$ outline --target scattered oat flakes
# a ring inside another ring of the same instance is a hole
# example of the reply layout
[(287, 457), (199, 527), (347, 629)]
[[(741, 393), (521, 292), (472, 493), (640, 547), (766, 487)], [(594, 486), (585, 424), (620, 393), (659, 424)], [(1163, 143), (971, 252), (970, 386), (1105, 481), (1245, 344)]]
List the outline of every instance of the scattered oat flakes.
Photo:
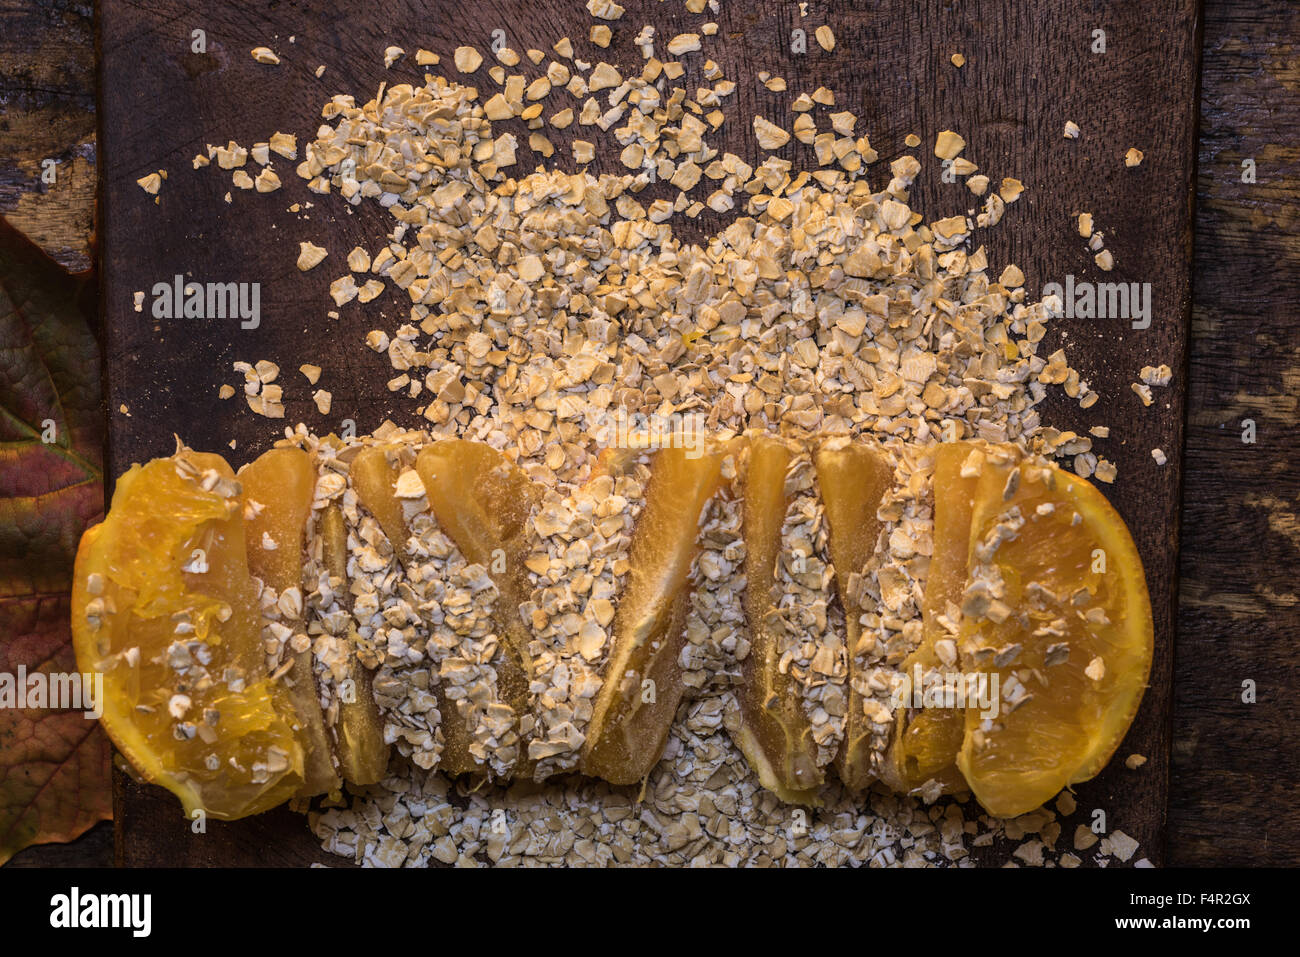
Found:
[(336, 306), (341, 306), (356, 298), (358, 291), (354, 278), (349, 274), (332, 282), (330, 288), (330, 294)]
[(148, 174), (137, 180), (137, 184), (147, 193), (151, 195), (157, 195), (160, 189), (163, 178), (163, 170)]
[(1172, 371), (1168, 365), (1162, 364), (1156, 367), (1144, 366), (1141, 371), (1139, 377), (1142, 382), (1148, 385), (1158, 387), (1167, 387), (1172, 379)]
[(453, 59), (457, 70), (462, 73), (472, 73), (478, 70), (483, 61), (482, 55), (473, 46), (460, 46), (455, 50)]
[(1114, 856), (1122, 862), (1127, 862), (1132, 856), (1139, 845), (1137, 841), (1122, 831), (1117, 829), (1111, 832), (1107, 837), (1102, 839), (1100, 853), (1105, 856)]
[(320, 263), (328, 254), (327, 250), (308, 241), (299, 242), (300, 252), (297, 261), (297, 268), (301, 271), (310, 270)]
[(965, 56), (959, 52), (955, 52), (950, 58), (952, 63), (955, 67), (960, 68), (964, 66), (966, 62)]
[(271, 134), (268, 144), (270, 150), (286, 159), (293, 160), (297, 158), (297, 140), (295, 135), (279, 132)]
[(262, 45), (251, 50), (252, 57), (258, 62), (263, 64), (276, 65), (280, 64), (280, 58), (270, 49)]
[(1064, 137), (1068, 139), (1078, 139), (1080, 135), (1080, 127), (1072, 121), (1066, 120), (1064, 127)]
[(1114, 264), (1113, 254), (1108, 249), (1103, 249), (1095, 255), (1094, 259), (1098, 267), (1105, 271), (1112, 271)]
[(830, 26), (826, 25), (822, 25), (817, 28), (815, 32), (815, 37), (818, 43), (825, 51), (830, 52), (835, 48), (836, 40), (835, 36)]
[(667, 44), (667, 50), (670, 55), (679, 56), (687, 53), (699, 51), (701, 47), (700, 35), (693, 33), (682, 33), (673, 37)]
[(384, 63), (386, 68), (390, 68), (400, 59), (405, 56), (405, 50), (397, 46), (388, 46), (384, 52)]
[(787, 131), (760, 116), (755, 116), (753, 120), (753, 129), (760, 148), (767, 150), (779, 149), (789, 141), (790, 135)]
[(944, 130), (938, 134), (934, 149), (934, 154), (941, 159), (952, 160), (966, 147), (966, 141), (961, 136), (950, 130)]
[(1144, 158), (1143, 152), (1135, 148), (1130, 148), (1125, 155), (1125, 166), (1131, 168), (1140, 165)]
[(311, 385), (315, 385), (319, 380), (322, 370), (320, 366), (309, 364), (304, 364), (299, 366), (299, 371), (305, 376)]

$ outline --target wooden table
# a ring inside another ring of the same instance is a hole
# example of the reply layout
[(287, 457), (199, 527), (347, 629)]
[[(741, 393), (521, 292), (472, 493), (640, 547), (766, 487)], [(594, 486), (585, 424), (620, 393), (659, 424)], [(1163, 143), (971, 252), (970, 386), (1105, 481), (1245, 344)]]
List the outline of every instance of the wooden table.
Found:
[[(1104, 420), (1125, 441), (1104, 451), (1122, 467), (1112, 495), (1141, 543), (1157, 608), (1159, 658), (1142, 716), (1121, 752), (1140, 751), (1152, 760), (1138, 773), (1115, 766), (1081, 790), (1081, 806), (1106, 806), (1112, 823), (1143, 840), (1143, 853), (1158, 861), (1162, 835), (1169, 834), (1169, 863), (1282, 861), (1298, 846), (1295, 824), (1259, 837), (1259, 814), (1288, 782), (1286, 740), (1284, 648), (1263, 639), (1296, 636), (1286, 583), (1223, 543), (1227, 527), (1264, 533), (1248, 540), (1275, 567), (1293, 554), (1285, 515), (1258, 498), (1266, 488), (1286, 507), (1285, 444), (1269, 409), (1288, 410), (1257, 377), (1235, 387), (1199, 376), (1225, 335), (1198, 307), (1189, 380), (1184, 373), (1197, 30), (1192, 3), (1166, 4), (1168, 27), (1151, 29), (1153, 12), (1055, 3), (924, 4), (908, 17), (877, 9), (831, 14), (839, 43), (835, 56), (785, 57), (778, 41), (800, 24), (787, 4), (752, 3), (719, 18), (727, 45), (713, 56), (734, 79), (760, 64), (787, 78), (794, 91), (825, 83), (863, 118), (882, 157), (897, 155), (906, 132), (957, 128), (971, 141), (967, 153), (991, 175), (1024, 179), (1030, 191), (986, 241), (994, 262), (1016, 261), (1034, 289), (1068, 271), (1082, 277), (1096, 273), (1072, 228), (1071, 213), (1092, 210), (1119, 264), (1109, 279), (1153, 282), (1158, 312), (1149, 331), (1065, 327), (1071, 358), (1113, 404), (1106, 418), (1091, 418), (1058, 403), (1044, 417), (1065, 428)], [(516, 49), (586, 33), (587, 14), (548, 15), (549, 5), (482, 4), (489, 13), (452, 24), (423, 20), (428, 35), (394, 38), (376, 21), (315, 23), (298, 7), (292, 24), (251, 16), (231, 25), (205, 14), (212, 52), (203, 60), (187, 53), (188, 19), (164, 4), (146, 12), (105, 0), (102, 39), (113, 82), (103, 89), (107, 250), (106, 296), (110, 376), (119, 373), (110, 408), (127, 401), (132, 419), (113, 418), (113, 467), (166, 451), (157, 423), (184, 419), (195, 427), (188, 441), (215, 448), (232, 434), (249, 457), (273, 435), (262, 421), (231, 419), (211, 398), (231, 358), (261, 358), (318, 322), (323, 290), (237, 237), (268, 228), (274, 202), (213, 209), (216, 178), (190, 173), (187, 160), (203, 141), (254, 141), (278, 129), (310, 133), (315, 109), (334, 90), (371, 90), (387, 77), (378, 56), (390, 41), (447, 54), (461, 37), (486, 49), (490, 30), (502, 25)], [(1285, 84), (1290, 61), (1272, 43), (1292, 8), (1254, 6), (1247, 41), (1219, 42), (1240, 31), (1234, 19), (1208, 19), (1204, 102), (1208, 120), (1221, 98), (1230, 100), (1217, 126), (1202, 133), (1201, 209), (1222, 217), (1225, 236), (1198, 237), (1197, 288), (1203, 304), (1254, 274), (1257, 222), (1284, 224), (1283, 199), (1294, 196), (1294, 152), (1266, 145), (1287, 128), (1278, 115), (1250, 116), (1256, 92), (1229, 68), (1258, 62)], [(267, 309), (267, 338), (175, 345), (174, 333), (131, 319), (129, 293), (172, 262), (196, 272), (215, 264), (257, 271), (284, 290)], [(214, 860), (210, 833), (203, 852), (159, 835), (158, 814), (175, 811), (170, 799), (119, 781), (119, 857), (126, 862)], [(1290, 343), (1284, 313), (1271, 320), (1266, 304), (1294, 301), (1295, 271), (1255, 287), (1254, 304), (1233, 315), (1237, 375), (1249, 364), (1251, 323), (1269, 328), (1278, 346)], [(1185, 553), (1177, 679), (1169, 680), (1183, 397), (1191, 403), (1186, 498), (1189, 536), (1209, 536)], [(301, 861), (315, 849), (310, 839), (280, 840), (281, 825), (266, 817), (227, 841), (232, 860), (272, 843), (271, 862)], [(1231, 184), (1218, 152), (1237, 146), (1234, 117), (1249, 117), (1262, 177), (1257, 187)], [(1161, 362), (1177, 371), (1167, 409), (1138, 410), (1127, 388), (1141, 365)], [(1270, 439), (1232, 449), (1215, 433), (1243, 389)], [(724, 145), (746, 156), (747, 126), (735, 121), (778, 100), (743, 83)], [(917, 190), (917, 204), (931, 217), (958, 211), (956, 188), (928, 182)], [(133, 180), (158, 166), (174, 170), (159, 208), (142, 204)], [(270, 84), (245, 51), (264, 42), (288, 56)], [(1237, 673), (1259, 672), (1260, 702), (1249, 712), (1231, 700)], [(1260, 607), (1261, 582), (1275, 582), (1273, 608), (1225, 630), (1223, 610), (1249, 615)], [(1170, 717), (1175, 727), (1169, 827), (1163, 826)], [(336, 224), (339, 247), (375, 225), (352, 217)], [(349, 403), (372, 394), (377, 368), (358, 371)], [(1225, 468), (1253, 477), (1259, 488), (1248, 495), (1221, 480)], [(1144, 166), (1125, 171), (1120, 158), (1130, 144), (1146, 151)], [(1059, 134), (1066, 117), (1085, 129), (1081, 141), (1067, 145)], [(651, 6), (662, 36), (675, 32), (668, 7)], [(1088, 51), (1094, 28), (1107, 31), (1107, 54)], [(1270, 367), (1282, 386), (1288, 357), (1278, 348)], [(1147, 452), (1159, 444), (1171, 458), (1164, 470), (1154, 467)], [(960, 72), (947, 61), (958, 50), (969, 59)], [(304, 239), (328, 221), (325, 203)], [(1245, 720), (1259, 749), (1241, 745)], [(1236, 809), (1233, 821), (1214, 821), (1224, 805)], [(323, 84), (310, 73), (318, 62), (328, 65)], [(610, 62), (634, 62), (615, 44)], [(634, 3), (622, 24), (641, 22)]]

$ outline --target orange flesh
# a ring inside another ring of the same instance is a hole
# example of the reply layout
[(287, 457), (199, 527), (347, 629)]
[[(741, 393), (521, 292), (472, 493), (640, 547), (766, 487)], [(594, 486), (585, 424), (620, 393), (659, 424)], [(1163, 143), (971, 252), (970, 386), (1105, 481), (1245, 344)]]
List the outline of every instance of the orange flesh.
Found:
[(849, 705), (845, 722), (845, 737), (835, 761), (836, 772), (845, 786), (854, 791), (864, 790), (875, 776), (871, 761), (871, 736), (863, 710), (862, 696), (852, 688), (855, 676), (862, 669), (855, 653), (861, 633), (860, 609), (847, 607), (850, 575), (862, 570), (874, 552), (882, 524), (876, 516), (881, 500), (892, 483), (892, 470), (884, 454), (870, 445), (855, 443), (839, 449), (822, 448), (813, 456), (829, 529), (830, 554), (836, 573), (836, 586), (845, 608), (847, 644), (849, 655)]
[[(336, 504), (312, 513), (317, 468), (306, 451), (284, 447), (267, 453), (240, 472), (241, 494), (212, 482), (233, 477), (222, 457), (185, 451), (122, 475), (107, 519), (82, 537), (73, 592), (73, 633), (80, 668), (105, 673), (104, 726), (143, 776), (174, 791), (186, 807), (229, 819), (262, 811), (289, 798), (337, 789), (339, 778), (366, 785), (384, 777), (388, 755), (367, 669), (352, 659), (358, 699), (340, 703), (336, 727), (325, 728), (308, 651), (279, 682), (269, 678), (255, 576), (279, 592), (302, 584), (306, 536), (319, 538), (324, 565), (347, 593), (347, 523)], [(988, 719), (979, 708), (900, 707), (883, 767), (872, 768), (871, 733), (854, 692), (836, 770), (851, 790), (867, 787), (877, 772), (895, 790), (912, 791), (934, 780), (946, 791), (968, 784), (986, 811), (1004, 817), (1031, 811), (1066, 786), (1096, 775), (1118, 747), (1140, 703), (1153, 655), (1151, 613), (1140, 560), (1123, 521), (1090, 483), (1005, 447), (973, 441), (940, 445), (934, 452), (934, 546), (922, 608), (922, 641), (902, 668), (995, 675), (1004, 691), (1019, 681), (1029, 696)], [(734, 446), (695, 458), (676, 448), (656, 452), (613, 625), (613, 640), (583, 753), (582, 770), (620, 785), (642, 780), (658, 760), (685, 689), (679, 656), (701, 514), (721, 483), (722, 464)], [(480, 443), (444, 439), (415, 457), (406, 445), (359, 448), (350, 463), (353, 488), (406, 565), (410, 530), (395, 490), (400, 460), (415, 464), (439, 523), (468, 560), (487, 567), (498, 588), (499, 679), (518, 715), (528, 707), (529, 628), (512, 610), (527, 600), (527, 528), (540, 489), (499, 453)], [(765, 785), (787, 801), (813, 803), (822, 775), (796, 683), (779, 672), (777, 639), (769, 623), (786, 504), (785, 479), (793, 453), (781, 440), (754, 440), (744, 486), (745, 605), (752, 641), (737, 696), (743, 718), (736, 740)], [(875, 513), (893, 478), (888, 458), (873, 445), (858, 443), (814, 454), (841, 603), (848, 605), (849, 577), (869, 566), (882, 526)], [(481, 772), (456, 709), (437, 690), (445, 744), (440, 767), (451, 774)], [(180, 675), (168, 662), (178, 644), (205, 641), (206, 666)], [(995, 582), (1002, 611), (956, 614), (986, 580)], [(200, 726), (192, 737), (177, 736), (174, 694), (191, 698), (183, 718)], [(851, 657), (860, 636), (859, 608), (845, 608)], [(960, 659), (945, 667), (935, 643), (955, 637)], [(991, 658), (1016, 644), (1019, 652), (999, 666)], [(939, 622), (941, 615), (960, 623), (956, 637)], [(207, 570), (185, 569), (199, 553)], [(178, 474), (182, 461), (198, 472)]]
[[(959, 672), (959, 663), (945, 669), (934, 647), (937, 640), (954, 637), (937, 621), (952, 605), (960, 608), (967, 577), (970, 525), (979, 478), (961, 475), (962, 466), (974, 450), (986, 448), (982, 442), (944, 443), (936, 448), (933, 478), (934, 510), (934, 550), (927, 578), (923, 603), (923, 637), (921, 645), (903, 662), (902, 672), (914, 681), (918, 664), (923, 674), (931, 670)], [(964, 733), (965, 719), (963, 710), (948, 708), (901, 708), (897, 714), (893, 741), (885, 762), (885, 780), (896, 790), (911, 791), (934, 779), (946, 790), (958, 789), (962, 781), (954, 763)]]
[[(486, 568), (499, 592), (492, 615), (505, 642), (495, 663), (502, 700), (512, 708), (518, 720), (531, 711), (530, 679), (533, 669), (528, 647), (532, 636), (517, 609), (529, 598), (530, 586), (525, 563), (529, 545), (527, 532), (531, 511), (540, 499), (540, 488), (499, 452), (484, 443), (445, 438), (422, 450), (415, 462), (437, 522), (467, 559)], [(531, 776), (533, 763), (522, 753), (514, 766), (516, 775)]]
[(778, 439), (766, 436), (752, 440), (744, 487), (743, 526), (746, 583), (744, 602), (752, 649), (741, 665), (741, 683), (735, 694), (742, 722), (732, 736), (763, 785), (790, 803), (816, 803), (815, 790), (825, 779), (817, 763), (811, 724), (802, 709), (799, 684), (793, 675), (779, 673), (781, 650), (777, 632), (768, 617), (774, 612), (775, 567), (781, 547), (781, 535), (788, 503), (785, 491), (786, 475), (792, 456), (789, 447)]
[[(232, 819), (267, 810), (295, 795), (303, 783), (303, 750), (284, 715), (293, 713), (285, 688), (269, 679), (262, 649), (260, 604), (247, 564), (241, 496), (225, 497), (202, 488), (200, 478), (178, 475), (177, 459), (161, 459), (131, 469), (119, 480), (108, 517), (84, 535), (77, 556), (73, 594), (73, 639), (80, 670), (104, 673), (103, 725), (119, 749), (147, 779), (174, 791), (188, 814), (200, 808), (214, 818)], [(197, 468), (234, 478), (221, 457), (187, 452), (178, 454)], [(106, 605), (98, 629), (87, 621), (84, 610), (97, 598)], [(168, 712), (178, 693), (190, 699), (180, 719)], [(176, 736), (181, 720), (197, 729), (191, 738)], [(180, 657), (185, 674), (171, 666)], [(176, 642), (190, 649), (182, 656)], [(188, 623), (193, 631), (176, 631)]]
[[(258, 503), (262, 509), (256, 514), (246, 509), (245, 524), (250, 572), (280, 593), (291, 587), (301, 587), (305, 538), (311, 514), (316, 475), (310, 456), (299, 448), (276, 448), (267, 451), (239, 471), (238, 478), (243, 487), (245, 500)], [(290, 672), (282, 679), (294, 708), (299, 737), (304, 749), (304, 783), (299, 796), (312, 796), (336, 790), (342, 782), (335, 768), (333, 753), (320, 702), (310, 648), (300, 653), (286, 652), (294, 658)], [(264, 535), (277, 547), (267, 548), (264, 544)]]
[(644, 778), (659, 759), (684, 690), (680, 662), (687, 602), (686, 583), (697, 548), (700, 517), (709, 500), (720, 487), (724, 451), (712, 451), (691, 459), (685, 450), (670, 448), (655, 453), (644, 505), (631, 538), (629, 570), (613, 625), (613, 648), (605, 667), (603, 685), (596, 699), (583, 756), (583, 771), (616, 784), (632, 784)]
[[(1125, 524), (1093, 485), (1054, 466), (1042, 468), (1026, 462), (1019, 467), (1019, 487), (1006, 496), (1006, 481), (994, 471), (982, 476), (972, 521), (971, 563), (987, 556), (979, 551), (997, 525), (1018, 511), (1025, 525), (993, 551), (991, 561), (1005, 583), (1005, 602), (1014, 611), (1002, 622), (970, 617), (962, 620), (961, 641), (963, 668), (997, 673), (1003, 691), (1014, 673), (1030, 695), (1014, 710), (1004, 704), (998, 716), (985, 723), (975, 708), (968, 707), (958, 765), (980, 803), (993, 815), (1012, 816), (1034, 810), (1068, 785), (1089, 779), (1103, 768), (1120, 743), (1136, 713), (1149, 676), (1153, 648), (1151, 610), (1140, 559)], [(1019, 642), (1023, 648), (1016, 660), (1000, 668), (980, 654), (981, 649), (1002, 649)], [(1046, 661), (1049, 646), (1066, 645), (1069, 657), (1053, 665)], [(1099, 658), (1103, 674), (1092, 678), (1086, 671)]]

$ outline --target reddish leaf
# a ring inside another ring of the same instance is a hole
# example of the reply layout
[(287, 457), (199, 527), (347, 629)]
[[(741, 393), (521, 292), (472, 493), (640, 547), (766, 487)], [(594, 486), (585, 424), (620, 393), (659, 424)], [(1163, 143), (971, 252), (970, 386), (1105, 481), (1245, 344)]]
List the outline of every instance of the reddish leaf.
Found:
[[(0, 672), (17, 677), (20, 666), (29, 674), (77, 671), (70, 640), (69, 594), (76, 548), (83, 530), (103, 513), (102, 418), (98, 348), (88, 321), (91, 284), (85, 276), (71, 276), (0, 218)], [(111, 817), (109, 747), (97, 723), (78, 711), (4, 707), (0, 709), (0, 864), (29, 844), (71, 840), (97, 822)]]

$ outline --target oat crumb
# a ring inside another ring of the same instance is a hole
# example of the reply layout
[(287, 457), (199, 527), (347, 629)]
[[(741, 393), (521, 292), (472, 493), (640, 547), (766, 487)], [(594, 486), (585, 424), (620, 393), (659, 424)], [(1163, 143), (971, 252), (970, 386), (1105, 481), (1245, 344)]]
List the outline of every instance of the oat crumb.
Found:
[(315, 267), (328, 255), (327, 250), (308, 241), (299, 242), (300, 252), (297, 262), (297, 268), (301, 271), (307, 271)]

